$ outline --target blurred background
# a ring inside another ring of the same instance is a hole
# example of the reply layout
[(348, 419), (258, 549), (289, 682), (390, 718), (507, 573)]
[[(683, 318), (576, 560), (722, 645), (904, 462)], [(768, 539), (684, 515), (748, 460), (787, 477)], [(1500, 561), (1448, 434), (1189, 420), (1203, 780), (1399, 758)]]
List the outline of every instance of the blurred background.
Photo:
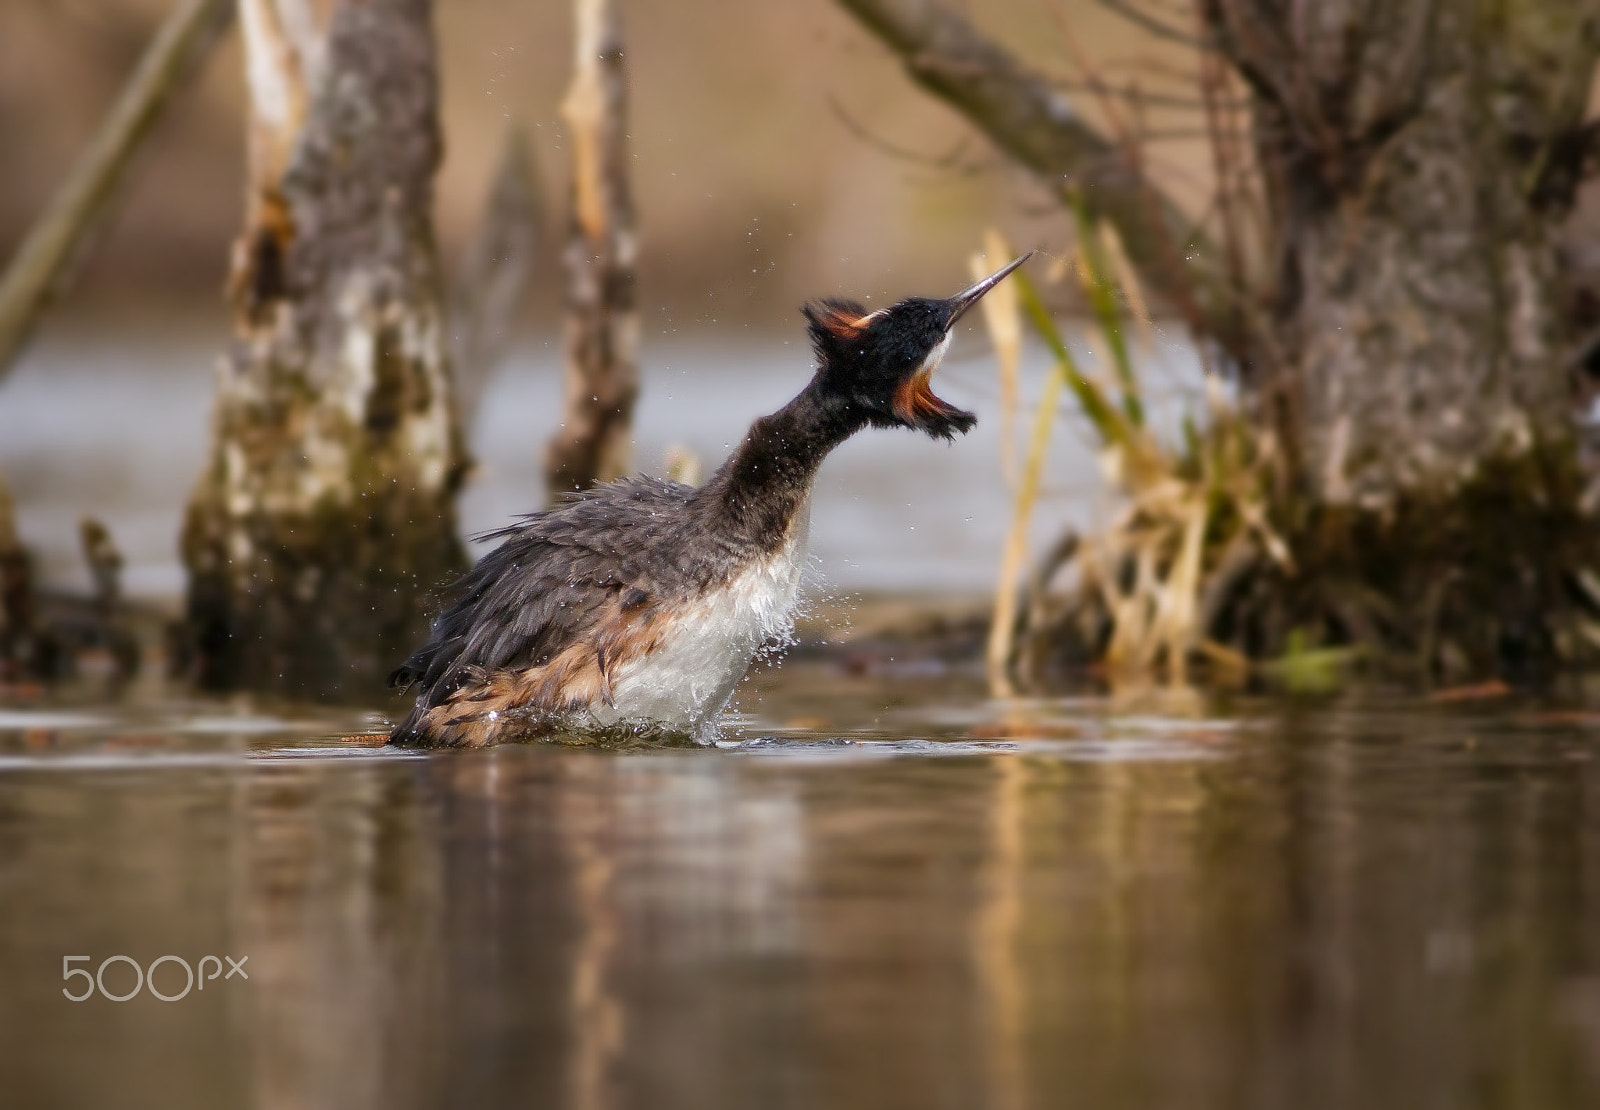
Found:
[[(1033, 179), (997, 155), (956, 115), (907, 82), (898, 63), (837, 5), (817, 0), (772, 5), (722, 0), (687, 0), (669, 5), (633, 4), (625, 11), (635, 192), (643, 243), (639, 282), (648, 338), (686, 327), (720, 331), (747, 326), (793, 329), (796, 305), (827, 292), (882, 297), (965, 284), (965, 259), (996, 220), (1019, 242), (1063, 237), (1066, 217)], [(105, 326), (130, 318), (142, 328), (217, 320), (228, 245), (241, 226), (244, 92), (238, 36), (232, 32), (150, 143), (114, 228), (90, 259), (63, 314)], [(438, 181), (437, 227), (446, 259), (458, 257), (487, 190), (507, 123), (520, 120), (532, 134), (554, 232), (564, 210), (565, 155), (557, 107), (571, 73), (572, 5), (551, 0), (442, 0), (436, 7), (446, 155)], [(0, 257), (9, 253), (60, 180), (169, 6), (164, 0), (10, 0), (0, 8), (0, 136), (8, 153), (6, 183), (0, 194)], [(1049, 72), (1063, 67), (1063, 17), (1092, 49), (1097, 65), (1140, 67), (1147, 85), (1174, 81), (1159, 63), (1180, 53), (1091, 1), (987, 0), (967, 7), (999, 41)], [(1188, 196), (1207, 196), (1207, 154), (1198, 134), (1157, 140), (1154, 152), (1192, 181)], [(535, 275), (526, 318), (534, 330), (552, 329), (559, 319), (560, 281), (553, 248)]]
[[(687, 446), (711, 469), (755, 416), (780, 404), (802, 384), (810, 366), (797, 306), (822, 294), (876, 301), (914, 294), (944, 295), (968, 283), (967, 261), (989, 226), (1046, 251), (1069, 239), (1071, 218), (1043, 188), (949, 110), (907, 81), (899, 64), (837, 5), (818, 0), (779, 5), (696, 0), (626, 8), (634, 198), (639, 211), (643, 390), (635, 424), (635, 466), (658, 473), (669, 446)], [(76, 534), (84, 513), (107, 522), (126, 559), (125, 588), (134, 597), (173, 601), (184, 587), (176, 546), (183, 502), (204, 461), (213, 368), (228, 336), (223, 287), (230, 245), (243, 221), (245, 107), (241, 50), (236, 28), (208, 58), (141, 152), (118, 208), (0, 392), (0, 469), (15, 492), (21, 537), (35, 552), (45, 584), (81, 592), (89, 585)], [(465, 532), (491, 528), (540, 501), (539, 450), (558, 422), (567, 160), (558, 107), (572, 70), (572, 5), (530, 0), (443, 0), (437, 6), (445, 157), (437, 182), (437, 230), (447, 271), (456, 267), (481, 212), (508, 126), (523, 125), (534, 149), (543, 197), (543, 229), (513, 347), (470, 432), (479, 469), (461, 504)], [(992, 357), (975, 319), (943, 373), (951, 397), (987, 416), (969, 439), (949, 450), (904, 435), (858, 437), (831, 460), (819, 483), (814, 546), (828, 588), (981, 594), (991, 589), (1009, 506), (1000, 479)], [(163, 0), (13, 0), (0, 7), (0, 132), (10, 171), (0, 194), (0, 257), (8, 257), (66, 173), (170, 5)], [(1006, 0), (981, 5), (983, 24), (1019, 54), (1053, 73), (1077, 46), (1064, 29), (1092, 44), (1097, 69), (1153, 87), (1187, 88), (1179, 52), (1091, 1)], [(1102, 484), (1083, 438), (1056, 436), (1036, 539), (1099, 512)], [(1197, 206), (1210, 189), (1206, 144), (1156, 107), (1149, 122), (1153, 165)], [(1148, 368), (1155, 397), (1199, 381), (1181, 326), (1171, 328)], [(1030, 392), (1050, 365), (1034, 351), (1022, 368)]]

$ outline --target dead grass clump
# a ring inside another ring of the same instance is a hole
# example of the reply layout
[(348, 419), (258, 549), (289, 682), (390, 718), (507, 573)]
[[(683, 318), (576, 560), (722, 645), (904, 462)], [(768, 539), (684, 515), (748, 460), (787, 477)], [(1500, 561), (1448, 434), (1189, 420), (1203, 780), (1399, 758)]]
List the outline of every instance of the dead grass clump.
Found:
[[(989, 295), (985, 315), (1000, 363), (1004, 427), (1010, 430), (1022, 320), (1053, 355), (1054, 364), (1034, 408), (1030, 434), (1020, 462), (1006, 466), (1012, 480), (1013, 514), (1005, 545), (987, 657), (990, 686), (998, 697), (1036, 680), (1042, 663), (1065, 640), (1117, 677), (1185, 682), (1197, 653), (1223, 668), (1248, 667), (1242, 654), (1210, 638), (1210, 631), (1243, 576), (1264, 564), (1292, 574), (1294, 562), (1275, 518), (1273, 492), (1281, 483), (1282, 454), (1273, 436), (1242, 416), (1209, 378), (1204, 423), (1185, 419), (1179, 443), (1165, 443), (1148, 427), (1146, 398), (1132, 356), (1123, 304), (1148, 329), (1142, 296), (1129, 270), (1115, 265), (1118, 241), (1108, 225), (1093, 226), (1078, 205), (1078, 234), (1070, 266), (1093, 316), (1098, 366), (1088, 369), (1073, 355), (1027, 274), (1017, 273), (1011, 295)], [(1092, 537), (1065, 536), (1024, 579), (1025, 541), (1036, 503), (1043, 462), (1063, 389), (1071, 394), (1094, 432), (1102, 468), (1125, 502), (1107, 528)], [(974, 267), (988, 266), (1011, 249), (993, 232)], [(1064, 595), (1053, 588), (1062, 579), (1074, 580)]]

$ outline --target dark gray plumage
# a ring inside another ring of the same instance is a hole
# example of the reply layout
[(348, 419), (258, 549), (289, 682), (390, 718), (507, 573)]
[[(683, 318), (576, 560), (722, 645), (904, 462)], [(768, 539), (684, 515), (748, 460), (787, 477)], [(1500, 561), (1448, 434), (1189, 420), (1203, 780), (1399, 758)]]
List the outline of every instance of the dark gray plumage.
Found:
[(751, 544), (712, 534), (701, 524), (705, 513), (691, 511), (700, 491), (678, 483), (636, 476), (596, 487), (553, 509), (523, 517), (522, 522), (480, 537), (505, 541), (482, 558), (454, 587), (457, 599), (435, 624), (430, 639), (392, 674), (391, 685), (420, 684), (426, 692), (396, 735), (411, 735), (420, 712), (449, 698), (476, 674), (544, 664), (593, 623), (598, 611), (614, 600), (624, 610), (649, 604), (686, 601), (725, 577), (751, 553)]
[(809, 385), (783, 409), (756, 421), (738, 448), (703, 488), (639, 477), (606, 484), (486, 537), (504, 541), (453, 587), (453, 600), (421, 647), (390, 676), (392, 685), (418, 688), (415, 704), (391, 737), (396, 742), (478, 747), (519, 732), (546, 728), (659, 725), (696, 732), (715, 717), (762, 642), (782, 633), (798, 592), (810, 487), (819, 464), (834, 447), (865, 426), (906, 426), (945, 440), (970, 428), (976, 418), (939, 400), (927, 386), (957, 317), (1025, 259), (1027, 255), (948, 301), (913, 298), (875, 314), (852, 302), (826, 301), (805, 308), (819, 366)]

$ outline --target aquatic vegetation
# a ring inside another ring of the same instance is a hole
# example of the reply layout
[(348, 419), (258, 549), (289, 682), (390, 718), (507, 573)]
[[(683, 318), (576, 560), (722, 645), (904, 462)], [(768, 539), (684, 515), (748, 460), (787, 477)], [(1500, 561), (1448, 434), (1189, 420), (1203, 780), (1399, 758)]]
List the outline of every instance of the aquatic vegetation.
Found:
[[(1136, 277), (1116, 265), (1117, 235), (1078, 206), (1070, 270), (1091, 313), (1093, 365), (1076, 356), (1028, 275), (1018, 274), (1015, 301), (1002, 298), (987, 308), (1005, 398), (1014, 396), (1018, 338), (1023, 322), (1054, 360), (1034, 409), (1022, 459), (1009, 467), (1014, 509), (1002, 561), (987, 656), (990, 689), (1004, 697), (1066, 665), (1099, 665), (1115, 681), (1188, 681), (1195, 666), (1225, 685), (1256, 678), (1297, 692), (1334, 688), (1360, 667), (1427, 682), (1468, 682), (1490, 674), (1529, 679), (1557, 664), (1587, 666), (1600, 660), (1600, 577), (1591, 569), (1597, 536), (1580, 469), (1557, 445), (1491, 458), (1455, 489), (1421, 490), (1382, 509), (1329, 505), (1309, 495), (1260, 399), (1231, 400), (1215, 374), (1207, 373), (1203, 413), (1184, 413), (1176, 438), (1162, 438), (1146, 420), (1149, 403), (1128, 342), (1133, 326), (1149, 327)], [(1122, 501), (1109, 523), (1092, 536), (1065, 532), (1033, 567), (1025, 569), (1026, 539), (1063, 390), (1070, 395), (1090, 428), (1105, 476)], [(1527, 547), (1485, 541), (1496, 535), (1531, 539)], [(985, 249), (1004, 256), (1008, 246), (995, 234)]]
[[(902, 63), (910, 80), (963, 115), (1010, 161), (1032, 173), (1078, 227), (1075, 260), (1087, 313), (1098, 330), (1098, 377), (1057, 367), (1092, 427), (1126, 512), (1092, 542), (1065, 538), (1033, 574), (1027, 600), (1000, 601), (989, 667), (997, 688), (1040, 667), (1036, 654), (1179, 679), (1198, 656), (1231, 675), (1291, 652), (1291, 633), (1309, 650), (1359, 647), (1362, 666), (1432, 682), (1532, 681), (1560, 667), (1600, 663), (1600, 595), (1593, 588), (1600, 482), (1579, 406), (1593, 399), (1600, 361), (1594, 314), (1599, 279), (1571, 259), (1592, 253), (1592, 233), (1567, 218), (1592, 171), (1586, 93), (1600, 53), (1587, 10), (1529, 2), (1506, 11), (1470, 8), (1436, 24), (1432, 6), (1379, 5), (1370, 21), (1304, 23), (1291, 7), (1198, 3), (1184, 20), (1142, 4), (1110, 4), (1178, 66), (1083, 48), (1079, 13), (1053, 12), (1062, 54), (1053, 62), (1018, 56), (952, 5), (839, 0)], [(1116, 292), (1133, 301), (1106, 227), (1120, 235), (1128, 261), (1235, 399), (1205, 402), (1204, 422), (1165, 442), (1148, 435)], [(1180, 137), (1203, 142), (1212, 164), (1203, 176), (1179, 172), (1155, 144)], [(1034, 330), (1054, 350), (1051, 322), (1023, 303)], [(1050, 579), (1069, 566), (1076, 578), (1058, 605)], [(1003, 588), (1014, 591), (1021, 574), (1013, 543)], [(1024, 467), (1018, 471), (1019, 521), (1028, 517)], [(1504, 97), (1505, 110), (1486, 118), (1482, 98)]]
[[(1172, 682), (1183, 682), (1196, 652), (1227, 661), (1237, 653), (1206, 640), (1222, 599), (1243, 568), (1267, 561), (1287, 571), (1294, 565), (1287, 545), (1273, 522), (1272, 491), (1281, 457), (1272, 436), (1241, 417), (1211, 378), (1204, 424), (1185, 418), (1180, 443), (1164, 443), (1146, 421), (1147, 404), (1132, 356), (1122, 302), (1141, 306), (1144, 298), (1130, 281), (1128, 294), (1112, 271), (1115, 237), (1107, 224), (1093, 225), (1081, 204), (1076, 206), (1078, 236), (1071, 265), (1097, 328), (1100, 373), (1090, 372), (1074, 356), (1028, 275), (1019, 275), (1015, 302), (1000, 301), (986, 313), (1002, 367), (1016, 362), (1010, 323), (1000, 317), (1008, 309), (1021, 315), (1055, 360), (1034, 410), (1031, 433), (1015, 486), (1013, 519), (1005, 550), (988, 655), (989, 681), (998, 694), (1009, 692), (1013, 667), (1021, 664), (1024, 679), (1032, 678), (1042, 651), (1036, 640), (1069, 629), (1117, 675), (1164, 674)], [(1062, 388), (1070, 393), (1095, 434), (1103, 472), (1126, 501), (1102, 533), (1058, 543), (1023, 586), (1017, 581), (1046, 451)], [(1071, 568), (1078, 574), (1066, 601), (1049, 595), (1051, 584)], [(992, 234), (989, 250), (1007, 248)]]

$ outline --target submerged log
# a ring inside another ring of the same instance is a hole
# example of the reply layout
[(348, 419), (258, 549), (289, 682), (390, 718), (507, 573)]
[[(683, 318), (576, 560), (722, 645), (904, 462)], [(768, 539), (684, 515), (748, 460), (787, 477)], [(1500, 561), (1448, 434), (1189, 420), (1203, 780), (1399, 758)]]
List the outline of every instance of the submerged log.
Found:
[(564, 257), (569, 282), (564, 380), (565, 398), (562, 428), (549, 443), (546, 456), (547, 484), (552, 498), (627, 474), (632, 414), (637, 392), (638, 317), (635, 302), (636, 235), (629, 184), (626, 133), (626, 77), (619, 21), (614, 0), (577, 0), (576, 71), (562, 108), (572, 147), (571, 209), (568, 242)]
[(430, 0), (342, 0), (319, 31), (301, 0), (240, 0), (250, 95), (250, 188), (246, 225), (236, 245), (230, 285), (236, 318), (234, 342), (221, 364), (210, 459), (190, 502), (182, 545), (190, 578), (187, 613), (199, 678), (207, 685), (323, 695), (370, 691), (425, 628), (428, 592), (465, 565), (453, 507), (466, 465), (450, 386), (439, 271), (430, 218), (433, 178), (441, 155)]

